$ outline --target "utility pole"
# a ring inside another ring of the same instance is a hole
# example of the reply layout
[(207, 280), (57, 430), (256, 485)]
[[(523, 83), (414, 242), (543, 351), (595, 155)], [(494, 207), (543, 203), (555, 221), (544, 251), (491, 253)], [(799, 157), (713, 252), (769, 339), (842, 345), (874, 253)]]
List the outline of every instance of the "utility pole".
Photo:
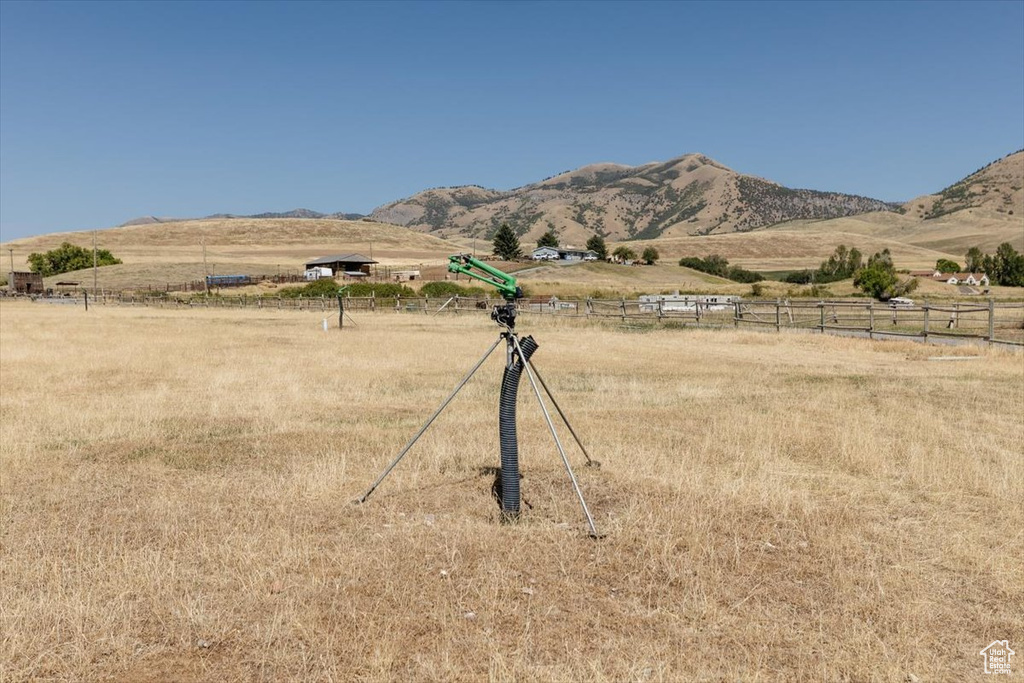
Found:
[(97, 272), (97, 253), (96, 236), (96, 232), (94, 229), (93, 234), (93, 260), (94, 282), (93, 293), (95, 299), (97, 292), (97, 281), (98, 277)]
[(209, 293), (209, 280), (208, 278), (209, 274), (207, 266), (206, 250), (205, 245), (205, 236), (201, 241), (202, 246), (204, 269), (204, 290), (207, 296)]

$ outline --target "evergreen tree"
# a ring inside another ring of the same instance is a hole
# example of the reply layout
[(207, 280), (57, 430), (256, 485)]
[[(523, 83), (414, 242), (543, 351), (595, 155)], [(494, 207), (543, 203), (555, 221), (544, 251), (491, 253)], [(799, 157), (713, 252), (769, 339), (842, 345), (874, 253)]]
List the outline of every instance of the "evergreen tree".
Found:
[(513, 260), (521, 257), (521, 249), (518, 237), (512, 229), (507, 223), (503, 223), (499, 228), (494, 237), (493, 244), (494, 253), (500, 258), (504, 260)]
[(549, 229), (548, 231), (543, 234), (537, 242), (537, 247), (552, 247), (557, 248), (559, 245), (559, 241), (557, 236), (554, 231)]
[(603, 238), (599, 235), (594, 235), (586, 242), (586, 249), (594, 251), (597, 255), (598, 259), (603, 260), (607, 259), (607, 247)]

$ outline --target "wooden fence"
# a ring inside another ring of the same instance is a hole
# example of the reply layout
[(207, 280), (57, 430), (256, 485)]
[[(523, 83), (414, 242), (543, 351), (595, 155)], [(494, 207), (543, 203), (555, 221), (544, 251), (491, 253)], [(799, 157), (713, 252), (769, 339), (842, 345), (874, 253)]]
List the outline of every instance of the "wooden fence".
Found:
[[(999, 302), (988, 300), (961, 302), (923, 303), (908, 307), (894, 307), (882, 302), (852, 299), (829, 301), (799, 300), (667, 301), (572, 299), (521, 299), (518, 310), (522, 316), (531, 316), (609, 320), (628, 325), (662, 324), (671, 326), (724, 327), (775, 330), (792, 329), (875, 338), (913, 338), (925, 340), (971, 340), (1024, 347), (1024, 302)], [(183, 298), (125, 293), (94, 296), (79, 294), (35, 300), (73, 305), (144, 306), (179, 309), (230, 308), (330, 312), (337, 311), (337, 300), (331, 297), (295, 298), (264, 296), (219, 296)], [(501, 300), (493, 298), (370, 297), (345, 297), (346, 312), (395, 312), (425, 315), (486, 314)]]

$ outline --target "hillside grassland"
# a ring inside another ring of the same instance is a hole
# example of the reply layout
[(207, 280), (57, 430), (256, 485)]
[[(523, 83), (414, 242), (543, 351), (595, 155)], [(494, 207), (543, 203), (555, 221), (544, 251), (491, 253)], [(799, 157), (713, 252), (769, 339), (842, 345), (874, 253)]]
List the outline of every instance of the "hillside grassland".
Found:
[[(372, 257), (382, 265), (439, 264), (458, 249), (441, 239), (396, 226), (366, 221), (349, 221), (329, 219), (257, 219), (231, 218), (182, 221), (120, 227), (97, 231), (97, 245), (112, 252), (125, 263), (98, 269), (98, 286), (107, 289), (173, 284), (202, 279), (206, 273), (224, 274), (272, 275), (280, 272), (300, 274), (307, 260), (325, 255), (355, 252)], [(28, 253), (48, 251), (65, 241), (91, 248), (93, 235), (89, 232), (62, 232), (15, 240), (0, 244), (5, 256), (8, 248), (14, 249), (15, 268), (26, 268)], [(80, 281), (92, 285), (92, 269), (46, 279), (48, 287), (59, 280)], [(205, 242), (206, 265), (203, 260)]]
[[(351, 505), (496, 337), (495, 325), (481, 317), (356, 315), (358, 325), (323, 332), (318, 314), (270, 311), (95, 309), (0, 301), (0, 518), (0, 680), (449, 681), (910, 680), (982, 680), (981, 649), (996, 638), (1024, 644), (1024, 469), (1021, 452), (1024, 361), (1009, 351), (724, 330), (626, 330), (594, 323), (523, 318), (521, 327), (541, 343), (534, 361), (602, 468), (585, 468), (576, 450), (570, 456), (603, 539), (590, 540), (564, 470), (524, 380), (519, 419), (525, 512), (521, 524), (502, 526), (490, 491), (497, 457), (496, 413), (502, 353), (493, 356), (367, 503)], [(960, 363), (930, 360), (938, 355), (976, 356)]]

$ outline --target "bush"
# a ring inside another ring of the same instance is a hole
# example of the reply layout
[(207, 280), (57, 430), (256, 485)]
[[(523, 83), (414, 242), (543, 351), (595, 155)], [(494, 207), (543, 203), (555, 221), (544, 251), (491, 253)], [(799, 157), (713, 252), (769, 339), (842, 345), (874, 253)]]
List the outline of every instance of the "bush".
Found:
[[(407, 286), (391, 283), (365, 283), (359, 282), (347, 286), (344, 295), (356, 297), (361, 297), (374, 295), (379, 298), (392, 298), (398, 296), (416, 297), (415, 292)], [(333, 278), (322, 278), (302, 286), (281, 288), (278, 292), (279, 296), (286, 298), (315, 297), (336, 297), (341, 286)]]
[(423, 285), (420, 290), (420, 295), (435, 298), (458, 296), (480, 296), (485, 294), (485, 290), (480, 287), (475, 287), (463, 286), (453, 282), (447, 281), (435, 281)]
[(812, 280), (812, 272), (809, 270), (790, 272), (784, 279), (784, 282), (792, 284), (809, 284)]
[(648, 265), (654, 265), (660, 256), (656, 248), (652, 246), (648, 246), (643, 250), (641, 259)]
[(737, 282), (746, 283), (760, 282), (765, 279), (763, 275), (737, 266), (730, 267), (726, 258), (713, 254), (703, 259), (696, 257), (684, 257), (680, 259), (679, 265)]

